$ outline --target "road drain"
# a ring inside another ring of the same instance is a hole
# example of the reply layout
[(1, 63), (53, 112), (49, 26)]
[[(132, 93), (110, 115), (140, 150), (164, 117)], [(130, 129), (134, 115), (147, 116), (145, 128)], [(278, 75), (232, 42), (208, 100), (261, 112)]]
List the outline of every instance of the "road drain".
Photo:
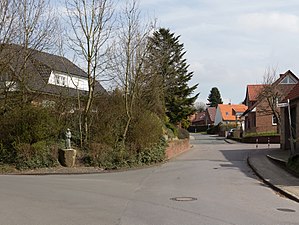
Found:
[(175, 198), (170, 198), (170, 200), (177, 201), (195, 201), (198, 199), (194, 197), (173, 197)]
[(296, 212), (296, 210), (285, 208), (277, 208), (278, 211), (287, 212), (293, 212), (291, 213)]

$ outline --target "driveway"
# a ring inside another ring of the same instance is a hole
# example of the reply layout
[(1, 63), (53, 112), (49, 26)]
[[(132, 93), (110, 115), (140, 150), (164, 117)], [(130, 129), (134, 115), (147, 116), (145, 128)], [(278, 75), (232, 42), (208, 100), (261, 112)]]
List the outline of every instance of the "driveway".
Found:
[(190, 151), (160, 166), (123, 172), (108, 173), (89, 175), (81, 175), (63, 176), (59, 175), (47, 176), (0, 176), (0, 224), (7, 225), (135, 225), (194, 225), (207, 224), (218, 225), (235, 224), (250, 225), (299, 224), (299, 204), (278, 195), (259, 181), (247, 165), (246, 161), (247, 155), (254, 151), (260, 151), (268, 146), (261, 146), (256, 150), (255, 145), (239, 144), (227, 144), (223, 138), (205, 135), (193, 135), (191, 142), (193, 146)]

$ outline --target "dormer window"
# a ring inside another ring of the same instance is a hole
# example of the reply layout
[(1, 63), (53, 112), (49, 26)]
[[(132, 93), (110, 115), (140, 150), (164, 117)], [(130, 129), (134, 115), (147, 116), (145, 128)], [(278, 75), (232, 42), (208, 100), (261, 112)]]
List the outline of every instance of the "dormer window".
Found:
[(297, 82), (294, 78), (290, 76), (286, 76), (281, 82), (281, 84), (296, 84)]
[(76, 89), (84, 91), (88, 91), (88, 82), (87, 78), (80, 77), (76, 76), (71, 76), (73, 75), (67, 74), (62, 72), (52, 71), (49, 78), (48, 83), (51, 84), (59, 86), (61, 86), (69, 88)]

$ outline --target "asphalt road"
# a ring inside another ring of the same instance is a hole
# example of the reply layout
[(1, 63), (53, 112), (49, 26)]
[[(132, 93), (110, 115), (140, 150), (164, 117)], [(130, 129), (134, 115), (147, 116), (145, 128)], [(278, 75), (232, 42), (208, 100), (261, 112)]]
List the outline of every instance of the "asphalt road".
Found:
[(229, 144), (222, 139), (205, 135), (195, 135), (192, 140), (193, 148), (188, 152), (160, 166), (145, 169), (111, 173), (88, 175), (79, 175), (63, 176), (59, 175), (43, 176), (0, 176), (0, 225), (139, 225), (224, 225), (228, 224), (245, 225), (278, 225), (299, 224), (299, 204), (278, 195), (259, 181), (247, 165), (246, 160), (248, 153), (255, 151), (255, 145)]

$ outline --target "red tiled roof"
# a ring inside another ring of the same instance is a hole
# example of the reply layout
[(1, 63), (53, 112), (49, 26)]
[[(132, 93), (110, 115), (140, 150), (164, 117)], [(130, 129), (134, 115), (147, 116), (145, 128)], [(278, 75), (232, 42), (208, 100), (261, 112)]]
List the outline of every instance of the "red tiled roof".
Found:
[(247, 85), (247, 89), (248, 99), (250, 102), (257, 101), (257, 99), (259, 95), (265, 86), (265, 84), (257, 84), (253, 85)]
[(205, 121), (203, 120), (205, 120), (206, 112), (199, 112), (195, 114), (195, 118), (191, 121), (193, 122)]
[(215, 122), (216, 112), (216, 107), (208, 107), (207, 110), (207, 117), (208, 115), (211, 122)]
[(230, 105), (222, 104), (218, 104), (219, 109), (221, 113), (223, 121), (232, 121), (236, 120), (236, 116), (235, 113), (244, 113), (247, 109), (248, 107), (242, 104), (236, 105)]

